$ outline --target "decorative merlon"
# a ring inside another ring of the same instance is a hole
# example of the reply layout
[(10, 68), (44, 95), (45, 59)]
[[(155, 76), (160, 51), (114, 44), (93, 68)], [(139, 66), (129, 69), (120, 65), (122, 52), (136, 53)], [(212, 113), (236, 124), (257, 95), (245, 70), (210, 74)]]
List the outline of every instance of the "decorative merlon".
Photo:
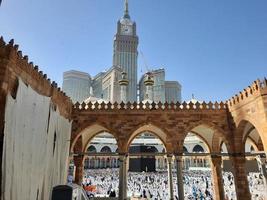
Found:
[(261, 94), (262, 91), (267, 89), (267, 80), (265, 77), (262, 81), (258, 79), (255, 81), (249, 86), (242, 91), (241, 91), (230, 99), (226, 101), (226, 102), (230, 108), (231, 107), (238, 104), (242, 102), (250, 97), (255, 96), (255, 97)]
[(157, 103), (153, 102), (152, 103), (146, 102), (145, 104), (141, 102), (140, 103), (134, 102), (133, 103), (129, 102), (125, 103), (123, 102), (119, 103), (115, 102), (116, 103), (107, 102), (109, 103), (101, 102), (103, 103), (94, 102), (90, 102), (86, 104), (85, 102), (81, 103), (77, 102), (74, 106), (74, 109), (79, 110), (132, 110), (225, 110), (227, 109), (227, 105), (225, 103), (221, 102), (220, 103), (216, 102), (214, 103), (210, 102), (208, 103), (204, 102), (200, 103), (201, 102), (196, 102), (195, 104), (192, 102), (186, 103), (188, 102), (183, 102), (182, 104), (178, 102), (174, 103), (174, 102), (169, 103), (167, 102), (164, 103), (160, 102)]
[(14, 43), (14, 39), (11, 39), (8, 43), (8, 44), (5, 42), (3, 36), (1, 36), (0, 39), (0, 49), (2, 49), (6, 52), (7, 52), (10, 58), (17, 60), (15, 61), (22, 64), (18, 65), (22, 68), (21, 69), (31, 74), (35, 77), (42, 80), (47, 82), (53, 88), (57, 91), (59, 92), (59, 94), (68, 98), (69, 98), (53, 80), (52, 84), (51, 81), (47, 76), (47, 74), (44, 74), (43, 71), (39, 70), (39, 67), (32, 62), (29, 62), (29, 59), (27, 55), (23, 55), (22, 53), (23, 52), (19, 50), (19, 45), (18, 45)]

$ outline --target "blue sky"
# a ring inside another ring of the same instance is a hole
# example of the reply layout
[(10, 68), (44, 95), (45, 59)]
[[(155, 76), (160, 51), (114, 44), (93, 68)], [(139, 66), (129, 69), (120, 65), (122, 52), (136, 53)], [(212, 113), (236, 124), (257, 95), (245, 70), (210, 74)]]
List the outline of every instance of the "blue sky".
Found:
[[(152, 69), (162, 67), (166, 69), (166, 80), (177, 80), (183, 85), (182, 95), (184, 100), (190, 99), (193, 92), (198, 100), (225, 100), (249, 85), (253, 81), (258, 78), (262, 78), (267, 75), (267, 0), (129, 0), (130, 17), (137, 22), (137, 32), (140, 40), (139, 51), (142, 51), (148, 64)], [(93, 75), (110, 67), (112, 63), (112, 53), (113, 37), (115, 33), (117, 20), (123, 15), (123, 0), (3, 0), (0, 10), (0, 34), (8, 41), (13, 37), (23, 52), (32, 61), (53, 80), (62, 85), (62, 73), (67, 70), (74, 69), (84, 71)], [(139, 56), (139, 73), (145, 70), (144, 63), (141, 56)]]

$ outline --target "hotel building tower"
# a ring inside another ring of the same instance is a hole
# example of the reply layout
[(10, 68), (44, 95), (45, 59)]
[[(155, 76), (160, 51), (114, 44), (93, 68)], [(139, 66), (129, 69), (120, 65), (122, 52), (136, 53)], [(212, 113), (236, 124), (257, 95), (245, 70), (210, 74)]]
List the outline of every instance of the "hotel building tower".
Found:
[(138, 45), (138, 37), (136, 34), (136, 23), (130, 19), (128, 8), (128, 0), (125, 0), (124, 16), (118, 21), (117, 26), (117, 32), (114, 38), (113, 55), (113, 66), (120, 66), (125, 73), (126, 71), (129, 82), (127, 89), (127, 100), (132, 102), (137, 100), (137, 63), (138, 53), (137, 49)]

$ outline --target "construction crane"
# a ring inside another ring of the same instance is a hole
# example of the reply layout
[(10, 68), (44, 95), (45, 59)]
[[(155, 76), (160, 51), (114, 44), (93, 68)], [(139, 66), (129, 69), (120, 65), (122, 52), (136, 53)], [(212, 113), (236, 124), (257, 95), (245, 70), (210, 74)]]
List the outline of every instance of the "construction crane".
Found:
[[(146, 72), (144, 73), (147, 73), (151, 71), (148, 66), (147, 62), (144, 55), (142, 51), (140, 51), (141, 56), (145, 67), (146, 68)], [(142, 72), (142, 67), (141, 69), (141, 74)]]

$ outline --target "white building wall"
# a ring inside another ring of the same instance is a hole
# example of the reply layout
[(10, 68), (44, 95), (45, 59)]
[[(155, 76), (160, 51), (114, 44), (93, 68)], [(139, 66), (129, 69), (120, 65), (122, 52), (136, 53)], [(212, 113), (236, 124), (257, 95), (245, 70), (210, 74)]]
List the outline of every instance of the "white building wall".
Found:
[(51, 198), (51, 193), (54, 186), (67, 183), (67, 172), (69, 145), (71, 130), (71, 122), (61, 116), (58, 111), (54, 111), (50, 98), (40, 95), (27, 86), (19, 79), (19, 84), (16, 99), (14, 99), (9, 95), (7, 99), (5, 114), (5, 122), (3, 152), (2, 175), (2, 190), (1, 199), (39, 200), (47, 200)]

